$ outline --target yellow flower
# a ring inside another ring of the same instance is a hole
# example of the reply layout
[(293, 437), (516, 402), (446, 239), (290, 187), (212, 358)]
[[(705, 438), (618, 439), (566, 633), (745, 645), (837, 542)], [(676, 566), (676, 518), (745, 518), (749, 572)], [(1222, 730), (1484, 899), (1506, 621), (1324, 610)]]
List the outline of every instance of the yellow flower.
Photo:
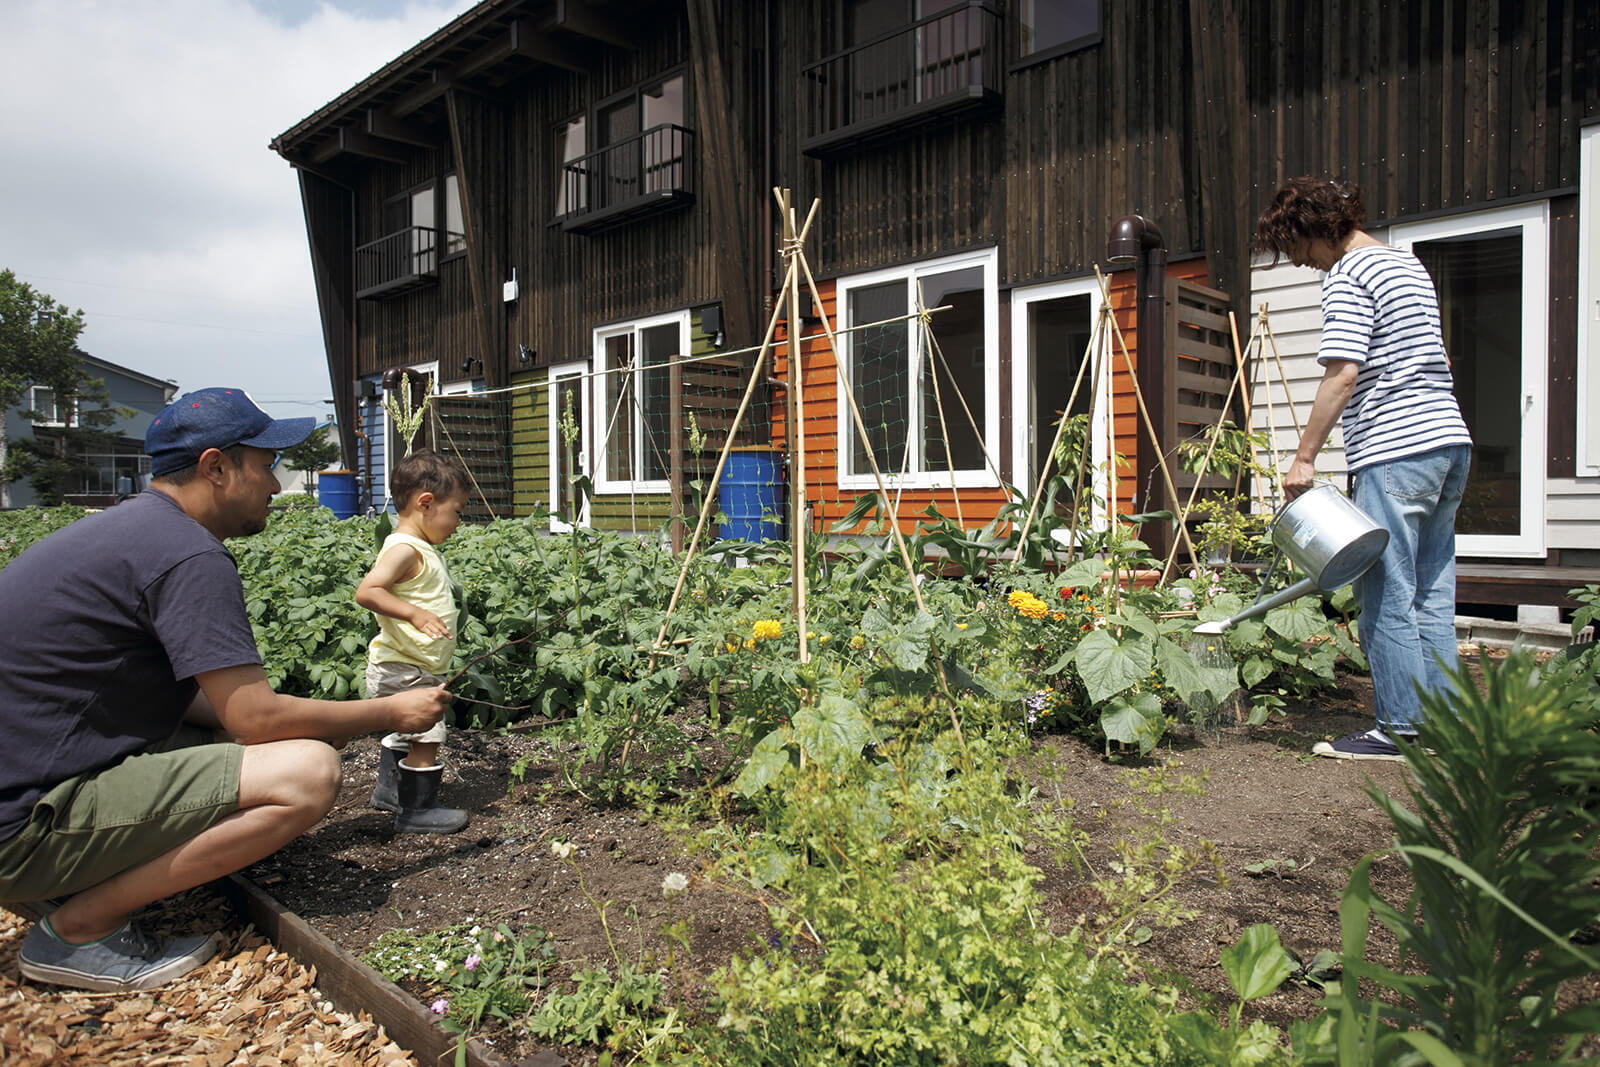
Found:
[(729, 653), (733, 653), (737, 652), (739, 647), (736, 642), (731, 641), (726, 643), (726, 648)]
[(765, 640), (780, 637), (782, 633), (782, 627), (778, 620), (762, 619), (755, 622), (752, 628), (752, 632), (754, 640)]
[(959, 630), (966, 630), (969, 624), (965, 622), (958, 622), (957, 626)]
[(850, 644), (853, 649), (860, 650), (864, 648), (866, 643), (865, 638), (863, 634), (857, 633), (851, 640)]
[(821, 634), (817, 639), (819, 643), (825, 643), (831, 640), (831, 635), (825, 634)]
[(755, 641), (753, 638), (747, 639), (742, 643), (745, 650), (753, 650), (755, 647)]

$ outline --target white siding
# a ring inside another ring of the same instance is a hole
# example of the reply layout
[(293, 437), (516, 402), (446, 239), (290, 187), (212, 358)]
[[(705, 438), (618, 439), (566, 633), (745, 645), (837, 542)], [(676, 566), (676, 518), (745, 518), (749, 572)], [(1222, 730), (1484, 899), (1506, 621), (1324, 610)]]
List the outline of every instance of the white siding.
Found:
[(1552, 549), (1600, 550), (1600, 477), (1548, 478), (1546, 484), (1546, 544)]
[[(1280, 477), (1286, 470), (1300, 439), (1297, 428), (1305, 424), (1324, 370), (1315, 360), (1321, 333), (1320, 295), (1323, 273), (1310, 268), (1295, 267), (1284, 260), (1270, 270), (1258, 263), (1251, 273), (1251, 305), (1257, 316), (1241, 326), (1243, 344), (1250, 346), (1249, 335), (1260, 332), (1259, 357), (1252, 361), (1251, 430), (1267, 433), (1273, 447), (1261, 455), (1262, 463), (1276, 467)], [(1318, 474), (1342, 486), (1347, 469), (1341, 429), (1336, 425), (1316, 465)], [(1259, 327), (1263, 306), (1265, 310), (1265, 330)]]

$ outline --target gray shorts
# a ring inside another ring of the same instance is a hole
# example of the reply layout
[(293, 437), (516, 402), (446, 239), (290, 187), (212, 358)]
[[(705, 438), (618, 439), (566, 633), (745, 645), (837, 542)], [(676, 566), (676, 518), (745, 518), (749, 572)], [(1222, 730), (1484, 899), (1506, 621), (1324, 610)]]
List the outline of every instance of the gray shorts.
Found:
[[(396, 661), (369, 662), (366, 673), (367, 696), (377, 698), (415, 689), (441, 685), (446, 680), (413, 664)], [(393, 734), (395, 740), (418, 743), (443, 743), (447, 732), (445, 723), (442, 719), (426, 732), (411, 734)]]

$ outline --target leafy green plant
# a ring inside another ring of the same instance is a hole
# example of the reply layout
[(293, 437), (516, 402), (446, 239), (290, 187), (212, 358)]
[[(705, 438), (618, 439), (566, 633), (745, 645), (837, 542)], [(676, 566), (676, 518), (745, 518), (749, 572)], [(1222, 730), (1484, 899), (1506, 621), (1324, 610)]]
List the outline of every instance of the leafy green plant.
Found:
[[(1515, 1061), (1566, 1062), (1582, 1037), (1600, 1030), (1600, 1003), (1561, 1008), (1556, 995), (1563, 980), (1600, 969), (1596, 955), (1571, 938), (1600, 914), (1600, 821), (1595, 818), (1595, 783), (1600, 780), (1600, 734), (1595, 733), (1595, 706), (1580, 663), (1540, 666), (1527, 652), (1515, 651), (1500, 665), (1484, 658), (1482, 692), (1465, 664), (1455, 673), (1450, 691), (1424, 694), (1418, 744), (1404, 750), (1413, 781), (1404, 800), (1369, 785), (1368, 792), (1395, 826), (1395, 850), (1412, 872), (1415, 889), (1401, 907), (1378, 896), (1370, 882), (1371, 854), (1356, 864), (1341, 903), (1344, 977), (1329, 993), (1325, 1017), (1295, 1032), (1309, 1062), (1346, 1064), (1426, 1062), (1438, 1065), (1501, 1065)], [(1375, 918), (1398, 940), (1402, 960), (1392, 969), (1366, 958), (1369, 923)]]
[[(746, 881), (766, 898), (774, 932), (764, 950), (736, 958), (711, 978), (714, 1022), (688, 1034), (694, 1061), (739, 1064), (1207, 1063), (1185, 1052), (1168, 1027), (1174, 993), (1132, 979), (1115, 953), (1097, 952), (1086, 927), (1052, 933), (1037, 888), (1041, 873), (1024, 858), (1023, 843), (1036, 832), (1071, 855), (1082, 846), (1061, 808), (1035, 805), (1008, 768), (1019, 744), (1014, 730), (994, 730), (961, 746), (948, 731), (924, 738), (908, 730), (839, 769), (815, 760), (789, 778), (783, 796), (763, 793), (758, 834), (725, 824), (711, 834), (721, 876)], [(907, 707), (899, 721), (927, 723), (938, 716)]]
[(556, 954), (548, 932), (536, 926), (519, 932), (504, 923), (491, 927), (475, 924), (459, 924), (439, 930), (418, 932), (408, 928), (386, 931), (362, 957), (363, 962), (391, 981), (421, 987), (424, 1001), (430, 1000), (434, 1012), (444, 1017), (443, 1026), (462, 1036), (457, 1048), (457, 1063), (465, 1063), (466, 1038), (489, 1016), (510, 1024), (528, 1011), (530, 992), (546, 987)]
[(40, 507), (28, 507), (0, 513), (0, 568), (7, 564), (32, 544), (87, 514), (87, 510), (81, 507), (68, 505), (48, 508)]

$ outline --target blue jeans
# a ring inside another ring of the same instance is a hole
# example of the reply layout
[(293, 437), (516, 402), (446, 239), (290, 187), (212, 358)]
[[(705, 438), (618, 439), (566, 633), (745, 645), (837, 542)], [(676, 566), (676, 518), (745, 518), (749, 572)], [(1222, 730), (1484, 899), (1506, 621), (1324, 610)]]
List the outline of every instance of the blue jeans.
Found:
[(1391, 535), (1382, 557), (1352, 585), (1360, 607), (1358, 626), (1360, 641), (1371, 668), (1378, 725), (1390, 733), (1414, 734), (1420, 714), (1419, 687), (1433, 692), (1446, 687), (1446, 674), (1458, 664), (1455, 630), (1455, 519), (1468, 476), (1471, 447), (1456, 445), (1361, 469), (1355, 476), (1355, 504)]

